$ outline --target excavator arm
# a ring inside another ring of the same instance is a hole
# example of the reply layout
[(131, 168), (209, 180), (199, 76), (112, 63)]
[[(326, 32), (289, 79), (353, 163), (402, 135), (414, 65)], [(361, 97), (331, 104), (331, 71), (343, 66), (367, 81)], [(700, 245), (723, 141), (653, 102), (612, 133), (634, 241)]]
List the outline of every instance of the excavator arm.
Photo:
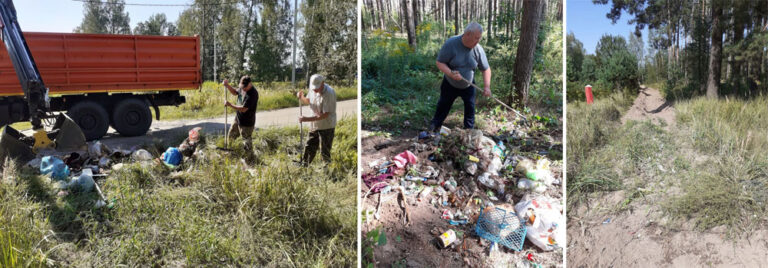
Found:
[(30, 120), (34, 130), (42, 129), (42, 119), (46, 117), (48, 110), (47, 94), (48, 92), (41, 77), (40, 73), (30, 52), (18, 22), (15, 8), (11, 0), (0, 0), (0, 28), (2, 28), (2, 39), (10, 57), (24, 93), (29, 108)]
[[(84, 135), (74, 122), (64, 114), (59, 114), (50, 132), (46, 132), (43, 125), (43, 119), (55, 117), (50, 115), (48, 92), (21, 30), (17, 18), (17, 14), (12, 0), (0, 0), (0, 27), (2, 31), (2, 40), (8, 52), (22, 88), (28, 108), (30, 121), (35, 132), (32, 139), (27, 138), (9, 126), (5, 127), (0, 135), (0, 163), (4, 163), (6, 157), (22, 160), (28, 159), (30, 154), (40, 148), (75, 149), (84, 147), (85, 143)], [(34, 144), (28, 144), (31, 139)], [(58, 139), (65, 142), (56, 142)]]

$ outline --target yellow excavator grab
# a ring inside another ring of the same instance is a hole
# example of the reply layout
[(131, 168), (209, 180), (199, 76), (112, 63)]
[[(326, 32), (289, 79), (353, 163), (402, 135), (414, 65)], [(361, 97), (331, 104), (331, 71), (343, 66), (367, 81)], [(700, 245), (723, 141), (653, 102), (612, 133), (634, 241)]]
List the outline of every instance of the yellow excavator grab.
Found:
[(7, 159), (15, 160), (21, 163), (25, 163), (35, 158), (37, 153), (44, 149), (54, 149), (61, 152), (82, 151), (87, 150), (86, 140), (84, 134), (77, 124), (70, 118), (63, 113), (56, 116), (56, 120), (50, 131), (47, 132), (42, 128), (35, 131), (31, 138), (26, 136), (17, 130), (8, 125), (2, 128), (0, 135), (0, 169), (4, 164)]

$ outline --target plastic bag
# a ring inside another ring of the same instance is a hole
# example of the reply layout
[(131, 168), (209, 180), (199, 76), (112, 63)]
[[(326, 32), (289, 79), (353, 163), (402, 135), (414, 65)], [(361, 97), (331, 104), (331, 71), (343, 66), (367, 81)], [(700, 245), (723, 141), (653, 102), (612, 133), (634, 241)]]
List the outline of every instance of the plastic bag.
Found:
[(393, 161), (394, 161), (396, 166), (400, 169), (404, 168), (407, 164), (415, 164), (418, 160), (418, 159), (412, 152), (408, 151), (405, 151), (401, 153), (394, 157)]
[(169, 164), (174, 166), (178, 166), (181, 162), (182, 158), (181, 152), (175, 147), (169, 147), (166, 151), (162, 156), (164, 163)]
[(93, 179), (92, 169), (83, 169), (83, 170), (80, 176), (73, 179), (69, 182), (67, 188), (78, 191), (83, 192), (90, 192), (93, 190), (95, 182)]
[(68, 166), (60, 159), (54, 156), (44, 156), (40, 164), (40, 173), (44, 175), (50, 174), (52, 179), (59, 180), (66, 180), (70, 174), (70, 170)]
[(131, 156), (134, 161), (148, 161), (153, 159), (152, 154), (147, 151), (143, 149), (140, 149), (136, 151)]
[(504, 184), (491, 177), (493, 176), (490, 172), (486, 172), (478, 176), (478, 181), (483, 185), (498, 192), (500, 195), (504, 195), (505, 188)]
[(527, 229), (526, 237), (535, 245), (541, 249), (546, 251), (550, 251), (564, 246), (565, 238), (566, 234), (565, 229), (565, 220), (561, 211), (561, 205), (551, 198), (544, 196), (534, 196), (526, 195), (522, 200), (515, 205), (515, 210), (519, 218), (524, 221)]

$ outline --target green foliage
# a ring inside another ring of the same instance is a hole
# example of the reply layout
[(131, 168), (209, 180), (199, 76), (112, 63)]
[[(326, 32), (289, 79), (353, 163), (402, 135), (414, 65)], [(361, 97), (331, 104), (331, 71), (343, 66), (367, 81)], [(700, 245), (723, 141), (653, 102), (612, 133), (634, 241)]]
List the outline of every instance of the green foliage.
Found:
[(250, 67), (248, 71), (254, 80), (267, 82), (278, 81), (285, 81), (290, 79), (291, 69), (291, 60), (290, 62), (292, 36), (293, 24), (290, 4), (288, 0), (273, 0), (269, 1), (264, 1), (261, 13), (261, 24), (257, 25), (254, 21), (255, 32), (251, 35), (250, 42), (258, 45), (258, 52), (250, 54)]
[[(297, 168), (290, 160), (298, 158), (298, 128), (266, 129), (255, 133), (254, 146), (259, 153), (260, 163), (253, 167), (244, 166), (237, 157), (243, 152), (239, 145), (232, 154), (215, 149), (214, 145), (224, 143), (221, 136), (206, 136), (212, 143), (197, 162), (184, 164), (181, 172), (172, 172), (153, 163), (139, 163), (125, 162), (124, 168), (111, 172), (107, 178), (97, 180), (103, 192), (114, 204), (113, 208), (94, 208), (97, 193), (58, 196), (55, 184), (31, 169), (14, 166), (4, 169), (3, 179), (8, 181), (0, 184), (0, 263), (3, 267), (30, 266), (116, 267), (191, 266), (261, 266), (348, 267), (356, 264), (356, 213), (357, 135), (355, 118), (345, 118), (338, 124), (333, 151), (333, 164), (326, 168), (319, 162), (307, 168)], [(175, 145), (182, 140), (167, 138), (166, 143)]]
[(698, 229), (707, 229), (718, 226), (725, 225), (732, 235), (758, 227), (760, 221), (768, 212), (765, 208), (768, 197), (765, 190), (768, 185), (768, 161), (765, 157), (768, 153), (768, 137), (757, 133), (764, 133), (768, 126), (768, 122), (762, 119), (768, 116), (768, 98), (763, 96), (748, 100), (714, 100), (701, 97), (678, 102), (676, 106), (678, 123), (684, 142), (696, 150), (695, 157), (704, 160), (690, 169), (692, 181), (683, 184), (682, 194), (675, 197), (665, 204), (665, 211), (674, 217), (686, 220), (692, 219)]
[[(639, 80), (638, 59), (628, 46), (624, 38), (620, 36), (604, 35), (599, 41), (594, 55), (587, 54), (582, 56), (583, 50), (579, 52), (575, 50), (581, 47), (581, 43), (570, 33), (570, 45), (573, 49), (574, 60), (569, 61), (568, 67), (569, 78), (567, 88), (567, 97), (569, 102), (573, 101), (584, 100), (585, 96), (584, 89), (585, 85), (592, 85), (593, 96), (608, 96), (616, 92), (624, 92), (621, 94), (629, 94), (639, 86)], [(582, 59), (580, 66), (576, 65), (576, 59)], [(643, 46), (635, 42), (635, 46)], [(641, 49), (634, 46), (634, 50)]]
[(125, 0), (106, 0), (105, 2), (99, 1), (86, 1), (83, 3), (84, 7), (84, 15), (83, 20), (80, 25), (73, 30), (75, 33), (88, 33), (111, 34), (131, 34), (130, 23), (130, 19), (128, 13), (124, 12), (125, 4)]
[(582, 101), (575, 101), (569, 102), (567, 112), (568, 124), (567, 141), (567, 154), (568, 164), (567, 168), (568, 180), (567, 188), (569, 209), (583, 200), (590, 192), (613, 190), (618, 188), (621, 184), (617, 173), (614, 169), (617, 160), (624, 156), (612, 155), (607, 148), (616, 138), (626, 134), (618, 133), (620, 126), (621, 111), (630, 106), (632, 101), (629, 97), (618, 93), (608, 97), (597, 99), (591, 106)]
[[(406, 40), (393, 31), (379, 29), (363, 32), (362, 77), (362, 115), (364, 128), (379, 127), (402, 129), (404, 122), (408, 121), (411, 128), (424, 129), (433, 115), (440, 92), (439, 86), (442, 80), (442, 74), (435, 65), (436, 55), (448, 36), (443, 36), (441, 22), (425, 19), (417, 28), (417, 47), (410, 47)], [(556, 115), (561, 107), (562, 99), (562, 24), (558, 21), (544, 21), (541, 27), (538, 46), (535, 56), (531, 82), (530, 103)], [(513, 71), (516, 43), (496, 37), (483, 37), (481, 42), (493, 71), (492, 84), (492, 92), (498, 99), (505, 99), (512, 93)], [(493, 102), (483, 102), (484, 97), (478, 92), (478, 109), (483, 110), (485, 105), (496, 106)], [(476, 72), (475, 80), (480, 87), (482, 81), (481, 72)], [(463, 110), (461, 101), (455, 101), (453, 109)], [(483, 124), (479, 119), (477, 124)]]
[(180, 34), (178, 28), (171, 22), (167, 21), (165, 13), (156, 13), (151, 16), (147, 21), (143, 22), (139, 22), (135, 28), (134, 27), (133, 33), (139, 35), (153, 35), (172, 36), (176, 36)]
[(566, 42), (566, 51), (567, 55), (566, 60), (567, 62), (566, 67), (568, 71), (567, 74), (569, 82), (573, 82), (581, 80), (582, 66), (585, 59), (586, 50), (583, 47), (583, 43), (576, 39), (574, 34), (571, 32), (567, 35)]
[(332, 1), (306, 0), (301, 3), (301, 13), (306, 21), (304, 34), (301, 38), (304, 50), (304, 60), (308, 65), (307, 72), (312, 73), (322, 73), (334, 80), (353, 80), (357, 71), (356, 61), (357, 57), (357, 1), (351, 0)]

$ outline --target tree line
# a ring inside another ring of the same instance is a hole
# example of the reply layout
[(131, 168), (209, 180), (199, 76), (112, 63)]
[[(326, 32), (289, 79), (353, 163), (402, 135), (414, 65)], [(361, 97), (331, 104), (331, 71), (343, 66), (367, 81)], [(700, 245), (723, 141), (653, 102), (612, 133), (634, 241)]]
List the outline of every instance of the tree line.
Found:
[[(237, 78), (247, 73), (256, 81), (263, 82), (290, 81), (292, 77), (292, 45), (294, 41), (294, 7), (298, 1), (294, 0), (244, 0), (234, 1), (212, 0), (196, 0), (182, 11), (176, 22), (168, 21), (164, 13), (153, 14), (148, 20), (138, 23), (134, 29), (130, 29), (130, 16), (125, 10), (125, 0), (107, 0), (83, 2), (84, 13), (83, 22), (73, 31), (79, 33), (129, 34), (145, 35), (186, 36), (200, 35), (201, 40), (201, 65), (204, 80), (220, 80), (224, 77)], [(355, 77), (356, 65), (352, 59), (356, 59), (356, 0), (331, 1), (303, 0), (298, 4), (297, 17), (297, 81), (306, 80), (311, 73), (324, 73), (329, 79), (351, 83)]]
[[(641, 36), (642, 30), (648, 28), (648, 44), (647, 53), (638, 55), (638, 74), (644, 82), (662, 84), (668, 98), (687, 98), (703, 95), (712, 98), (725, 95), (749, 97), (768, 91), (768, 17), (768, 1), (746, 0), (659, 0), (655, 1), (645, 0), (628, 1), (624, 0), (593, 0), (593, 4), (612, 5), (607, 17), (615, 23), (623, 13), (634, 17), (630, 20), (635, 24), (634, 38)], [(586, 71), (570, 64), (569, 58), (568, 75), (570, 82), (573, 78), (570, 73), (572, 69), (582, 73)], [(569, 41), (567, 52), (570, 58), (572, 45)]]

